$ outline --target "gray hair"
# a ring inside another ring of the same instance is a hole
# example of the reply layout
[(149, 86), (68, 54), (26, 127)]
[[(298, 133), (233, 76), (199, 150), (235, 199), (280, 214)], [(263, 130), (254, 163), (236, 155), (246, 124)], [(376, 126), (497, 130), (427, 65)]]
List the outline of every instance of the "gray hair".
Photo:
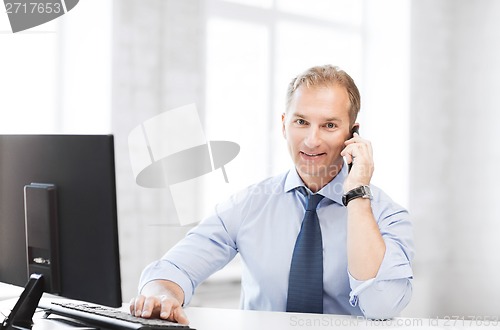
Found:
[(354, 123), (360, 110), (361, 105), (360, 94), (358, 89), (354, 81), (345, 71), (341, 70), (336, 66), (328, 65), (316, 66), (307, 70), (293, 79), (288, 86), (286, 102), (286, 110), (288, 110), (295, 92), (300, 86), (304, 85), (307, 87), (323, 87), (335, 85), (339, 85), (345, 87), (349, 97), (350, 103), (350, 111), (349, 116), (352, 124)]

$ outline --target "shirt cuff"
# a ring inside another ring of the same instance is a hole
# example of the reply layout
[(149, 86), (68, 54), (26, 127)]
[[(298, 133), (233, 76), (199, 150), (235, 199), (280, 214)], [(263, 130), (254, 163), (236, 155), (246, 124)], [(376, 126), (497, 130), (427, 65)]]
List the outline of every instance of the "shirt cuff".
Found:
[(405, 278), (412, 278), (413, 275), (409, 260), (396, 244), (388, 241), (386, 241), (386, 249), (385, 254), (377, 274), (376, 277), (366, 280), (361, 281), (354, 278), (348, 271), (348, 275), (351, 288), (349, 303), (354, 307), (359, 303), (358, 296), (364, 291), (373, 285), (380, 281), (391, 280), (397, 280)]
[(140, 278), (139, 285), (139, 292), (141, 292), (142, 288), (149, 282), (156, 280), (168, 280), (173, 282), (179, 285), (184, 292), (184, 301), (183, 306), (188, 305), (192, 298), (194, 289), (193, 290), (193, 285), (188, 276), (181, 270), (169, 261), (165, 260), (158, 260), (148, 265), (143, 271)]
[(355, 307), (358, 303), (358, 297), (360, 293), (369, 287), (374, 283), (375, 279), (376, 278), (372, 278), (367, 280), (362, 281), (355, 279), (348, 271), (348, 275), (351, 289), (349, 302), (351, 306)]

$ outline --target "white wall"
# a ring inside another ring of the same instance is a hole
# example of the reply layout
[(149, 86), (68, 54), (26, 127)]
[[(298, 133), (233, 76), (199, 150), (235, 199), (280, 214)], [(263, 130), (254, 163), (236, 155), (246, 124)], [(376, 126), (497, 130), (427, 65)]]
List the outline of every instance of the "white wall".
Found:
[(500, 155), (497, 105), (500, 67), (500, 19), (500, 2), (492, 0), (446, 1), (422, 0), (412, 2), (411, 99), (410, 187), (410, 207), (413, 215), (417, 246), (414, 299), (405, 314), (423, 316), (498, 316), (500, 285), (498, 280), (500, 273), (500, 242), (498, 238), (500, 213), (496, 190), (500, 177), (498, 170)]
[(113, 33), (113, 130), (115, 140), (121, 260), (122, 270), (122, 292), (126, 301), (136, 294), (140, 272), (148, 263), (159, 258), (186, 233), (189, 227), (179, 227), (171, 195), (169, 189), (150, 189), (140, 187), (135, 183), (130, 163), (128, 145), (128, 133), (144, 121), (162, 112), (190, 103), (203, 104), (203, 59), (202, 42), (199, 27), (203, 21), (201, 1), (197, 0), (184, 1), (172, 0), (114, 0)]

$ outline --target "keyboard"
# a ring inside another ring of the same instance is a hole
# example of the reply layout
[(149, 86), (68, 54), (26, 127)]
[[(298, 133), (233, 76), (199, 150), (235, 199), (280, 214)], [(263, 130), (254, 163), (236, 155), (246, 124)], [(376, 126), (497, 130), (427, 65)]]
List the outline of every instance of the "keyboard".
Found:
[(146, 319), (134, 316), (127, 312), (109, 307), (84, 303), (62, 302), (51, 302), (38, 305), (46, 312), (46, 315), (54, 314), (70, 318), (84, 323), (87, 325), (95, 326), (103, 329), (116, 330), (120, 329), (141, 330), (195, 330), (188, 326), (165, 320), (155, 319)]

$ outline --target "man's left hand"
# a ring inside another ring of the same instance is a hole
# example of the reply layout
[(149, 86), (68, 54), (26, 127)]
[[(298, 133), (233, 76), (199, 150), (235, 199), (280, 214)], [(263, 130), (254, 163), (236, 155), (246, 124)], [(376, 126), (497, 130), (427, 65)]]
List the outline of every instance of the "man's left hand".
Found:
[(363, 185), (369, 185), (374, 171), (373, 152), (370, 141), (361, 138), (358, 133), (354, 133), (352, 138), (344, 142), (346, 146), (342, 151), (341, 154), (346, 160), (348, 164), (352, 164), (351, 170), (344, 183), (344, 192), (345, 192)]

